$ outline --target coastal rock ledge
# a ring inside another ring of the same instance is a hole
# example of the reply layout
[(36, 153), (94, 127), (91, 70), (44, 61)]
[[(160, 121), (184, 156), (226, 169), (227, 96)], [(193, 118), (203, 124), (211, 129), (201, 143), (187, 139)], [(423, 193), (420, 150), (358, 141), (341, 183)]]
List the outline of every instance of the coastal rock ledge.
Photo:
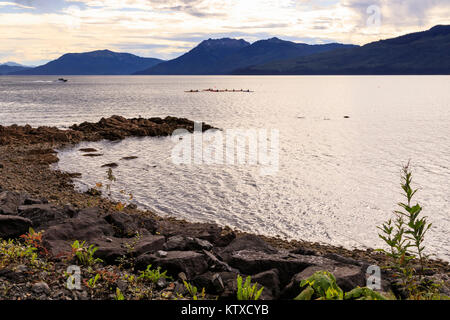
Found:
[[(0, 145), (23, 144), (34, 144), (47, 142), (51, 143), (60, 144), (78, 143), (82, 141), (98, 141), (103, 139), (112, 140), (120, 140), (129, 137), (136, 136), (167, 136), (172, 134), (175, 129), (185, 129), (192, 133), (194, 129), (194, 121), (184, 118), (180, 118), (168, 116), (164, 118), (155, 117), (146, 119), (144, 118), (136, 118), (128, 119), (118, 115), (114, 115), (108, 118), (102, 118), (98, 123), (84, 122), (78, 125), (74, 124), (67, 130), (62, 130), (58, 128), (45, 126), (34, 128), (28, 125), (23, 126), (13, 125), (4, 127), (0, 125)], [(202, 129), (205, 131), (214, 127), (202, 122)]]
[[(137, 274), (151, 265), (155, 268), (160, 267), (173, 277), (175, 282), (174, 288), (182, 286), (184, 280), (207, 290), (208, 294), (216, 295), (223, 299), (234, 299), (236, 292), (236, 275), (249, 275), (261, 285), (265, 287), (263, 299), (294, 298), (299, 292), (298, 284), (303, 274), (310, 274), (309, 269), (331, 269), (335, 271), (339, 283), (348, 286), (366, 286), (365, 263), (344, 263), (313, 253), (308, 255), (298, 254), (298, 250), (290, 251), (275, 248), (256, 235), (244, 235), (237, 237), (234, 231), (207, 224), (192, 224), (188, 227), (177, 230), (165, 227), (165, 223), (142, 215), (131, 215), (118, 211), (104, 213), (99, 208), (75, 209), (70, 206), (60, 207), (50, 204), (44, 199), (31, 199), (27, 194), (1, 190), (0, 195), (0, 239), (17, 239), (31, 227), (37, 232), (43, 231), (42, 243), (48, 253), (48, 259), (59, 263), (71, 250), (71, 246), (76, 240), (95, 245), (98, 249), (94, 256), (103, 260), (104, 266), (117, 266), (124, 259), (131, 261), (130, 272)], [(59, 282), (46, 281), (51, 289), (44, 291), (46, 298), (55, 298), (53, 294), (64, 289)], [(32, 273), (22, 273), (20, 282), (34, 282)], [(12, 275), (4, 270), (0, 274), (0, 284)], [(16, 266), (9, 271), (16, 272)]]

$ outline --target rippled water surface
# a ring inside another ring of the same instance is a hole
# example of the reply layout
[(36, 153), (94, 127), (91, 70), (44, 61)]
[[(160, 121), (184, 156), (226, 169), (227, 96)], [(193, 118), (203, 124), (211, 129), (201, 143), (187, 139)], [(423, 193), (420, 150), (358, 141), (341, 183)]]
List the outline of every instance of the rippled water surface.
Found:
[[(114, 197), (125, 199), (119, 190), (134, 194), (134, 203), (163, 215), (169, 215), (193, 221), (211, 221), (248, 231), (294, 239), (317, 241), (350, 247), (380, 247), (376, 226), (389, 217), (397, 202), (402, 200), (399, 177), (401, 164), (411, 159), (414, 167), (414, 180), (421, 189), (417, 196), (433, 225), (427, 244), (431, 252), (450, 261), (450, 246), (448, 234), (450, 230), (450, 77), (70, 77), (68, 83), (56, 83), (52, 77), (0, 77), (0, 124), (54, 125), (64, 127), (84, 121), (97, 121), (102, 117), (118, 114), (128, 117), (178, 116), (206, 122), (222, 129), (243, 128), (279, 129), (280, 135), (279, 172), (274, 176), (261, 176), (257, 166), (199, 165), (174, 165), (170, 159), (174, 143), (168, 138), (132, 138), (119, 142), (86, 143), (69, 150), (60, 150), (58, 169), (83, 173), (81, 178), (75, 182), (80, 189), (94, 186), (96, 182), (105, 182), (106, 170), (100, 166), (113, 161), (120, 165), (113, 172), (117, 179), (112, 188)], [(185, 90), (210, 88), (251, 89), (254, 93), (184, 93)], [(100, 150), (101, 157), (83, 157), (78, 148), (91, 147)], [(127, 156), (138, 156), (133, 160), (120, 160)]]

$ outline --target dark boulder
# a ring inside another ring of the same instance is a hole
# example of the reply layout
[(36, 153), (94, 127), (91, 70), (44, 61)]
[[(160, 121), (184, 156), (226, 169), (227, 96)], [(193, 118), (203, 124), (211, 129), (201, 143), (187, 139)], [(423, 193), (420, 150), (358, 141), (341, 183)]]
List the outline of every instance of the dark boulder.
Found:
[(137, 222), (139, 229), (144, 229), (151, 233), (151, 234), (155, 234), (158, 228), (158, 222), (154, 219), (150, 217), (146, 216), (138, 216), (136, 222), (137, 220)]
[(220, 260), (211, 252), (204, 250), (203, 251), (203, 252), (207, 258), (207, 261), (209, 265), (209, 269), (217, 272), (218, 271), (223, 271), (234, 272), (238, 273), (238, 270), (235, 269), (229, 266), (227, 263)]
[(28, 232), (30, 227), (32, 226), (32, 221), (28, 219), (19, 216), (7, 215), (0, 215), (0, 238), (5, 239), (11, 239), (16, 238)]
[(295, 249), (290, 251), (290, 253), (304, 255), (318, 255), (316, 251), (307, 248), (301, 247), (299, 247)]
[(121, 212), (113, 212), (104, 217), (107, 222), (113, 226), (116, 236), (123, 237), (130, 237), (134, 236), (138, 228), (138, 226), (134, 219), (129, 215), (125, 213)]
[(165, 257), (159, 257), (154, 254), (145, 254), (138, 257), (136, 263), (136, 270), (144, 270), (148, 265), (152, 265), (154, 267), (160, 267), (164, 270), (167, 270), (169, 275), (175, 276), (181, 272), (185, 273), (188, 279), (191, 279), (195, 276), (204, 273), (208, 268), (205, 256), (199, 253), (191, 251), (169, 251)]
[(224, 288), (219, 297), (220, 300), (231, 300), (235, 301), (236, 300), (237, 290), (237, 276), (240, 274), (233, 272), (220, 272), (219, 275)]
[(43, 243), (44, 246), (47, 250), (50, 256), (54, 258), (64, 258), (70, 256), (72, 251), (71, 246), (74, 241), (72, 240), (44, 240)]
[(79, 241), (97, 239), (103, 236), (112, 236), (114, 233), (112, 226), (107, 223), (103, 218), (99, 217), (99, 212), (98, 208), (91, 208), (80, 211), (75, 218), (66, 219), (65, 221), (59, 224), (53, 225), (46, 230), (44, 234), (44, 240), (81, 240)]
[(48, 204), (48, 200), (44, 198), (37, 199), (35, 198), (27, 197), (23, 202), (24, 205), (44, 204)]
[(278, 298), (280, 294), (280, 286), (279, 273), (277, 269), (272, 269), (255, 275), (251, 277), (252, 284), (259, 283), (258, 290), (264, 285), (264, 288), (260, 298), (263, 300), (273, 300)]
[(31, 205), (24, 205), (18, 207), (18, 215), (22, 217), (27, 218), (31, 220), (33, 224), (33, 228), (47, 228), (50, 224), (60, 222), (69, 217), (65, 210), (53, 206), (48, 204), (33, 204)]
[(118, 238), (111, 237), (107, 238), (103, 238), (95, 239), (88, 245), (93, 245), (98, 248), (95, 253), (95, 257), (100, 259), (109, 264), (114, 264), (118, 263), (118, 259), (127, 255), (127, 249), (125, 245), (124, 239)]
[(174, 251), (205, 250), (211, 250), (213, 246), (211, 243), (206, 240), (195, 238), (183, 236), (174, 236), (170, 237), (164, 245), (164, 250), (170, 251)]
[(225, 285), (219, 273), (211, 272), (209, 271), (197, 276), (192, 280), (192, 284), (194, 285), (201, 290), (201, 289), (205, 288), (205, 291), (209, 294), (216, 294), (218, 295), (224, 292), (225, 288)]
[(255, 235), (244, 235), (233, 240), (229, 245), (224, 248), (216, 248), (215, 252), (221, 259), (228, 262), (230, 260), (232, 253), (243, 250), (251, 250), (257, 252), (261, 252), (269, 254), (274, 254), (279, 251), (268, 244), (259, 237)]
[(180, 235), (188, 237), (196, 238), (208, 241), (215, 246), (221, 247), (229, 244), (236, 236), (234, 232), (230, 230), (222, 228), (214, 224), (209, 224), (195, 223), (185, 224), (181, 225), (172, 223), (167, 221), (162, 221), (159, 226), (159, 232), (168, 238), (173, 236)]
[(134, 249), (135, 254), (138, 256), (144, 254), (158, 252), (156, 251), (162, 250), (165, 242), (165, 237), (163, 236), (152, 235), (148, 235), (141, 238), (136, 245)]
[(246, 250), (242, 250), (233, 253), (229, 262), (230, 266), (237, 268), (242, 274), (254, 275), (272, 269), (278, 269), (281, 285), (285, 285), (290, 281), (292, 276), (302, 271), (308, 267), (319, 265), (333, 265), (334, 262), (325, 258), (314, 256), (307, 256), (285, 253), (267, 254), (269, 253)]

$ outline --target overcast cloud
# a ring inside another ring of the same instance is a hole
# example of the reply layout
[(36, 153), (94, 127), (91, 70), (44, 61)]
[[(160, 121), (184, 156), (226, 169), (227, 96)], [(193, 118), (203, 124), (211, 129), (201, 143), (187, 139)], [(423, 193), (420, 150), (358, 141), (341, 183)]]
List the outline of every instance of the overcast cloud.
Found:
[[(438, 24), (449, 24), (450, 10), (450, 0), (220, 0), (28, 0), (0, 1), (0, 44), (1, 60), (15, 61), (23, 63), (36, 64), (55, 58), (67, 52), (80, 52), (107, 48), (113, 50), (126, 51), (143, 56), (169, 59), (178, 56), (204, 39), (226, 36), (245, 39), (250, 42), (275, 36), (294, 41), (312, 43), (338, 42), (362, 44), (411, 32), (424, 30)], [(376, 12), (380, 14), (380, 25), (367, 24), (368, 20)]]

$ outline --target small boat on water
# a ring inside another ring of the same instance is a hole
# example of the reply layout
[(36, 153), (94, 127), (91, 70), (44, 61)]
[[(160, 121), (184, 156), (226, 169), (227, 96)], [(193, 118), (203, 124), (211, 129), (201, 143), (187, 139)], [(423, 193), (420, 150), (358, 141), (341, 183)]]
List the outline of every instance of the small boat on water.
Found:
[(58, 81), (61, 82), (67, 82), (68, 80), (63, 78), (59, 78)]

